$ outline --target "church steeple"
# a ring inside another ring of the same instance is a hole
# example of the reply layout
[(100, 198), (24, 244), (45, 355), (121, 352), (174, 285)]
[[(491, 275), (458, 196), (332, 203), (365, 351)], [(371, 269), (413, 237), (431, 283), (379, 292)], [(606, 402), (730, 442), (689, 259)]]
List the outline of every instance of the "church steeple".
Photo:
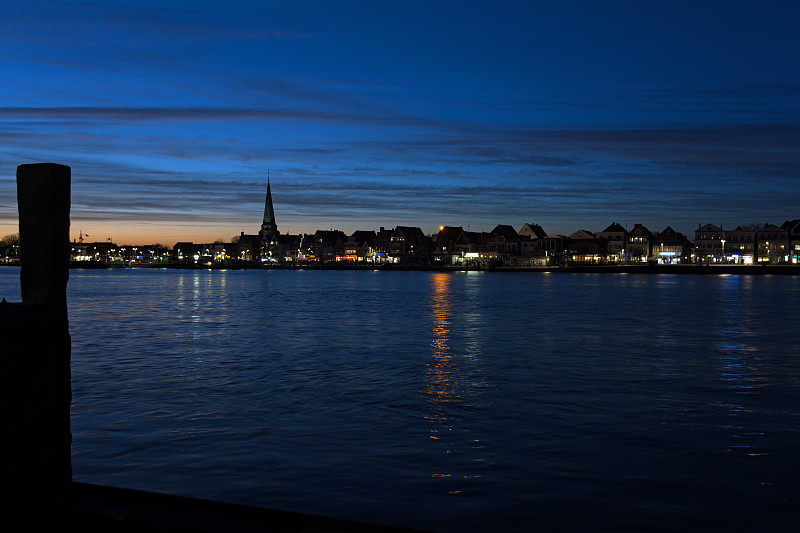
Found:
[(269, 171), (268, 174), (268, 179), (263, 221), (261, 227), (261, 231), (262, 235), (272, 235), (278, 233), (274, 213), (269, 180)]

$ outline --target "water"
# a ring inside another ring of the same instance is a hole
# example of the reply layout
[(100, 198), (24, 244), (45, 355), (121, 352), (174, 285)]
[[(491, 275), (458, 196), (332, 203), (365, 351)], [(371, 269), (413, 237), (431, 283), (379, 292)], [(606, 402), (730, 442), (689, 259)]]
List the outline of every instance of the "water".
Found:
[[(800, 400), (800, 352), (795, 333), (800, 276), (739, 276), (288, 271), (191, 271), (143, 270), (72, 271), (68, 290), (73, 351), (73, 467), (76, 480), (443, 531), (795, 531), (800, 524)], [(0, 268), (0, 295), (18, 301), (18, 268)]]

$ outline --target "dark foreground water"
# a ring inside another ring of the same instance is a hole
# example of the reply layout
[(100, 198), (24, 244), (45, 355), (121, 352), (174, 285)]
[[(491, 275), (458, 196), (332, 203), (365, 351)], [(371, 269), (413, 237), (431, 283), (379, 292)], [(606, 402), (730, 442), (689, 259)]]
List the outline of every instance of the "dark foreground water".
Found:
[[(795, 531), (800, 525), (800, 347), (798, 332), (800, 277), (593, 274), (125, 270), (71, 272), (69, 295), (73, 356), (73, 466), (76, 480), (445, 531)], [(18, 301), (18, 269), (1, 268), (0, 295)]]

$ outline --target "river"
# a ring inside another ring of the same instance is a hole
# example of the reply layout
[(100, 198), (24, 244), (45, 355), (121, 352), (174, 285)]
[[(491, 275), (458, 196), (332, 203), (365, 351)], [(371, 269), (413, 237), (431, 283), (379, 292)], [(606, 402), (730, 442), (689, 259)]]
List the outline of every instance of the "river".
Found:
[[(73, 375), (73, 467), (75, 480), (442, 531), (795, 531), (800, 525), (800, 345), (796, 339), (800, 276), (489, 273), (125, 269), (121, 270), (71, 270), (68, 289)], [(0, 267), (0, 295), (18, 301), (18, 268)]]

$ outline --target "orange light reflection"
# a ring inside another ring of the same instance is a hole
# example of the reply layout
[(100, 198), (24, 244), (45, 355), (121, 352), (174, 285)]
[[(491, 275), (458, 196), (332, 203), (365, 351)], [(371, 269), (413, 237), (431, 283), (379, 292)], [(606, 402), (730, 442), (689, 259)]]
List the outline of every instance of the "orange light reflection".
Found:
[[(432, 327), (432, 336), (431, 340), (432, 358), (427, 367), (425, 394), (434, 409), (425, 418), (430, 423), (429, 432), (429, 439), (440, 441), (443, 448), (442, 453), (446, 456), (452, 453), (452, 443), (446, 433), (453, 431), (452, 418), (446, 411), (446, 405), (458, 398), (457, 383), (458, 366), (449, 346), (449, 340), (451, 332), (451, 324), (454, 307), (450, 291), (451, 275), (444, 273), (432, 274), (432, 293), (430, 303)], [(432, 478), (451, 478), (452, 474), (440, 472), (432, 473)], [(461, 490), (449, 490), (450, 494), (458, 494)]]

